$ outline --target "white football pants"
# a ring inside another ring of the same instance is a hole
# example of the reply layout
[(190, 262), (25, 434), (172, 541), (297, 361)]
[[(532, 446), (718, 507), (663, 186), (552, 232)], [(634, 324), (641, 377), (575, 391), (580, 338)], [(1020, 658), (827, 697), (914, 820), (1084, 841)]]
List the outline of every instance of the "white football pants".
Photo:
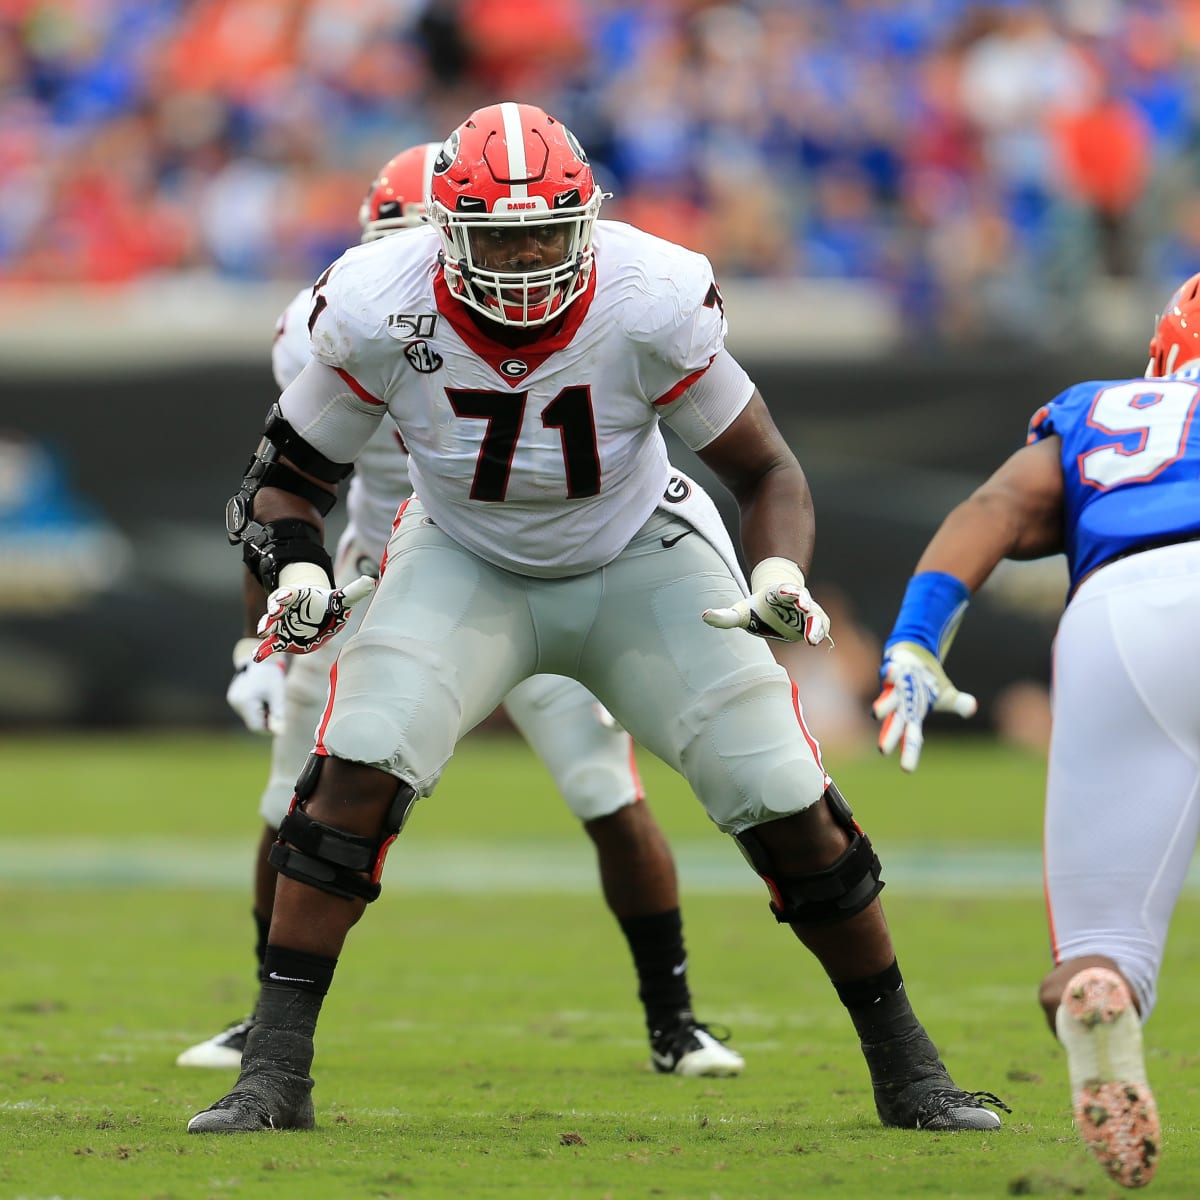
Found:
[(1112, 563), (1085, 580), (1066, 608), (1055, 639), (1052, 730), (1045, 816), (1045, 873), (1051, 947), (1055, 964), (1084, 955), (1111, 956), (1134, 987), (1144, 1019), (1152, 1012), (1169, 923), (1187, 874), (1200, 828), (1200, 543), (1187, 543), (1144, 552)]
[[(515, 686), (503, 703), (514, 725), (548, 768), (561, 795), (581, 823), (607, 816), (644, 797), (630, 736), (606, 719), (596, 699), (578, 682), (559, 676), (537, 675)], [(290, 807), (296, 779), (314, 745), (316, 728), (328, 696), (329, 674), (338, 653), (361, 623), (369, 606), (366, 602), (353, 609), (341, 633), (324, 646), (308, 655), (291, 655), (285, 685), (286, 729), (273, 738), (269, 778), (260, 800), (259, 811), (267, 825), (277, 829)], [(345, 584), (365, 572), (377, 570), (351, 535), (340, 543), (335, 568), (336, 583)]]
[(714, 630), (700, 620), (703, 609), (733, 604), (743, 593), (719, 552), (680, 518), (656, 511), (617, 559), (599, 570), (563, 579), (536, 579), (505, 571), (474, 556), (435, 527), (415, 498), (406, 506), (389, 542), (384, 574), (359, 629), (344, 644), (331, 676), (330, 698), (318, 730), (319, 746), (333, 756), (375, 766), (405, 780), (424, 797), (432, 793), (458, 740), (489, 714), (519, 682), (541, 673), (570, 676), (591, 691), (635, 740), (684, 775), (716, 825), (730, 834), (804, 809), (821, 798), (827, 782), (817, 744), (805, 727), (793, 685), (764, 642), (740, 630)]

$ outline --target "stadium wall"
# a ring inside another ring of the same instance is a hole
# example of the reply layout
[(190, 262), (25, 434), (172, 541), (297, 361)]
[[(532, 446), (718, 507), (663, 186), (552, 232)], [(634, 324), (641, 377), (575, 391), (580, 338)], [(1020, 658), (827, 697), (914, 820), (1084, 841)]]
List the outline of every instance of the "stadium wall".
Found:
[[(92, 353), (57, 355), (31, 337), (18, 352), (19, 324), (7, 327), (0, 376), (0, 720), (8, 726), (226, 726), (234, 721), (224, 702), (232, 643), (240, 630), (239, 561), (223, 533), (223, 512), (275, 395), (261, 333), (292, 292), (277, 288), (204, 338), (130, 337), (129, 313), (81, 320), (81, 338), (94, 340)], [(785, 335), (797, 309), (769, 296), (733, 347), (754, 377), (810, 477), (817, 509), (818, 544), (812, 579), (815, 592), (834, 588), (848, 599), (859, 622), (877, 637), (885, 636), (914, 561), (941, 516), (1023, 440), (1026, 422), (1036, 407), (1079, 378), (1127, 376), (1141, 349), (1115, 343), (1109, 352), (1054, 356), (1011, 348), (957, 355), (906, 352), (887, 313), (829, 294), (826, 338)], [(1004, 683), (1017, 678), (1047, 679), (1051, 633), (1063, 599), (1064, 569), (1052, 561), (1004, 570), (977, 600), (954, 649), (954, 675), (987, 705)], [(711, 479), (693, 455), (673, 443), (674, 460), (705, 482)], [(849, 310), (860, 312), (854, 329), (874, 351), (866, 358), (845, 335)], [(714, 487), (727, 519), (734, 518), (726, 496)]]

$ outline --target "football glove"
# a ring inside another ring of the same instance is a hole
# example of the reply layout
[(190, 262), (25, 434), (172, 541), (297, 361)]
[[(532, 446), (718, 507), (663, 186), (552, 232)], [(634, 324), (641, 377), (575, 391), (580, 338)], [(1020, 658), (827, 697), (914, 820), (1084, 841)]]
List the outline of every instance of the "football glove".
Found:
[(901, 770), (915, 772), (923, 744), (923, 722), (930, 711), (951, 712), (963, 718), (974, 716), (978, 706), (975, 696), (960, 691), (951, 683), (937, 657), (924, 647), (912, 642), (897, 642), (885, 651), (882, 673), (883, 689), (873, 705), (874, 716), (882, 723), (877, 745), (883, 754), (889, 754), (899, 745)]
[(273, 653), (308, 653), (323, 645), (336, 635), (344, 624), (353, 606), (370, 595), (378, 582), (372, 576), (363, 575), (340, 588), (331, 588), (322, 569), (310, 563), (292, 563), (284, 567), (280, 576), (281, 585), (268, 598), (267, 610), (257, 626), (261, 640), (254, 654), (254, 661), (260, 663)]
[(244, 637), (236, 643), (233, 654), (235, 672), (226, 692), (227, 702), (243, 721), (249, 730), (256, 733), (278, 735), (285, 730), (284, 689), (286, 677), (286, 659), (276, 658), (257, 663), (253, 657), (260, 641), (253, 637)]
[(796, 563), (783, 558), (774, 557), (763, 560), (752, 571), (750, 583), (751, 595), (730, 607), (705, 610), (701, 618), (711, 626), (723, 629), (743, 628), (753, 635), (773, 640), (792, 642), (804, 641), (815, 646), (827, 640), (833, 645), (829, 632), (829, 618), (807, 589), (802, 571)]

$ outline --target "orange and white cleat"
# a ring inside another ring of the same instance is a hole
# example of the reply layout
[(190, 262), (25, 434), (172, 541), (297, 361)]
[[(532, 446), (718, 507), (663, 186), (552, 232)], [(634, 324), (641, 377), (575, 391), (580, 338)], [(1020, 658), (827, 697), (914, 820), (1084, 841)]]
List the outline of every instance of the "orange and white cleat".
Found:
[(1146, 1186), (1153, 1178), (1159, 1157), (1161, 1134), (1156, 1102), (1147, 1081), (1143, 1056), (1140, 1018), (1126, 982), (1113, 970), (1096, 967), (1082, 970), (1069, 980), (1056, 1015), (1056, 1034), (1067, 1052), (1075, 1124), (1091, 1152), (1115, 1183), (1131, 1188)]

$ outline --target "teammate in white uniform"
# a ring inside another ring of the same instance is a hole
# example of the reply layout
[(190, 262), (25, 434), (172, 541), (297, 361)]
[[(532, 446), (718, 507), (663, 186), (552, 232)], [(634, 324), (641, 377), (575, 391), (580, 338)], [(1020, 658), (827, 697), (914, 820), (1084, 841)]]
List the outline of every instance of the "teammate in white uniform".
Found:
[[(693, 1015), (675, 866), (664, 835), (645, 803), (631, 741), (579, 682), (562, 676), (536, 675), (517, 685), (503, 702), (509, 716), (549, 769), (562, 795), (595, 844), (604, 895), (625, 936), (635, 963), (656, 1072), (692, 1076), (728, 1076), (740, 1073), (745, 1061)], [(273, 907), (276, 874), (268, 855), (291, 803), (296, 781), (310, 752), (340, 638), (307, 655), (293, 656), (284, 685), (284, 655), (253, 662), (258, 637), (238, 641), (229, 701), (251, 730), (274, 733), (270, 775), (259, 805), (264, 824), (255, 864), (255, 918), (260, 969)], [(398, 508), (411, 492), (406, 451), (394, 423), (385, 419), (357, 457), (346, 500), (348, 521), (335, 557), (335, 580), (345, 584), (363, 573), (376, 577)], [(364, 244), (425, 223), (424, 191), (438, 146), (433, 144), (403, 150), (380, 168), (359, 213)], [(283, 391), (311, 359), (307, 323), (313, 301), (310, 287), (296, 296), (277, 322), (272, 352), (273, 377)], [(181, 1066), (237, 1068), (254, 1014), (181, 1053), (176, 1061)], [(695, 491), (694, 504), (707, 506), (707, 524), (733, 563), (734, 553), (715, 506), (693, 481), (676, 474), (673, 487)], [(248, 628), (252, 629), (263, 607), (262, 585), (247, 572)], [(365, 604), (347, 620), (346, 634), (356, 628)]]
[[(270, 858), (280, 873), (257, 1013), (234, 1089), (188, 1123), (192, 1133), (312, 1127), (311, 1066), (316, 1021), (347, 932), (379, 890), (384, 855), (417, 798), (431, 795), (456, 743), (522, 680), (547, 670), (580, 680), (638, 741), (685, 775), (715, 825), (732, 835), (767, 884), (773, 911), (821, 961), (858, 1032), (883, 1123), (930, 1130), (996, 1129), (995, 1097), (957, 1089), (909, 1004), (881, 908), (879, 862), (824, 768), (790, 680), (758, 635), (823, 644), (828, 620), (803, 583), (814, 540), (811, 499), (804, 474), (744, 371), (724, 349), (724, 302), (705, 258), (621, 224), (596, 221), (601, 199), (578, 141), (540, 108), (510, 102), (479, 109), (445, 141), (435, 164), (428, 197), (432, 226), (352, 249), (318, 280), (308, 324), (314, 357), (283, 395), (227, 520), (271, 595), (257, 655), (306, 650), (332, 637), (372, 584), (363, 578), (335, 588), (320, 539), (321, 504), (382, 420), (394, 419), (408, 449), (416, 496), (399, 511), (377, 592), (359, 629), (341, 647), (317, 740)], [(674, 488), (658, 421), (666, 420), (731, 489), (740, 506), (744, 547), (755, 566), (747, 593), (693, 508), (694, 493)]]
[(880, 749), (901, 748), (901, 767), (916, 769), (928, 710), (973, 714), (975, 699), (954, 689), (941, 666), (971, 596), (1005, 557), (1024, 559), (1065, 551), (1070, 573), (1069, 599), (1055, 638), (1051, 737), (1046, 794), (1045, 877), (1053, 967), (1041, 982), (1038, 1000), (1067, 1053), (1074, 1115), (1080, 1134), (1114, 1181), (1133, 1188), (1150, 1182), (1157, 1164), (1161, 1127), (1142, 1058), (1141, 1025), (1153, 1010), (1168, 927), (1200, 835), (1200, 635), (1200, 422), (1200, 274), (1177, 290), (1157, 325), (1144, 378), (1080, 382), (1034, 413), (1027, 443), (945, 519), (917, 564), (884, 656)]

